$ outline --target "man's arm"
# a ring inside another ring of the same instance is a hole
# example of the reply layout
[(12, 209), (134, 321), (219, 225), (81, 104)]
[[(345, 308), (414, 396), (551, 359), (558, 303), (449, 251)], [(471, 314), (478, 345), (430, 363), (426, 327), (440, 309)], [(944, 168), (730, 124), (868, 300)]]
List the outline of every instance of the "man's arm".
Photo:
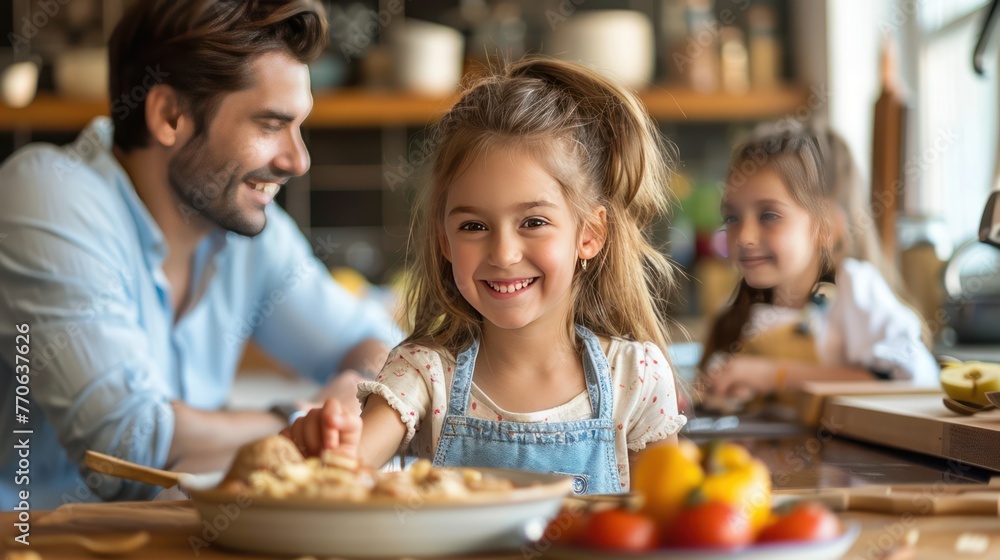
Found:
[(226, 469), (232, 460), (236, 450), (243, 444), (278, 432), (286, 427), (287, 423), (274, 414), (254, 411), (236, 412), (202, 411), (176, 401), (170, 403), (174, 413), (174, 434), (167, 459), (167, 467), (182, 472), (208, 472)]
[[(258, 239), (259, 262), (268, 262), (266, 284), (261, 291), (274, 303), (273, 310), (253, 332), (253, 338), (266, 352), (290, 366), (297, 372), (322, 384), (327, 382), (331, 374), (351, 369), (361, 373), (376, 372), (381, 369), (389, 347), (394, 346), (401, 338), (401, 333), (381, 302), (354, 296), (332, 279), (324, 263), (314, 256), (314, 250), (288, 215), (281, 208), (269, 208), (267, 229)], [(314, 242), (316, 253), (321, 255), (337, 249), (334, 245), (327, 246), (326, 241), (321, 239)]]
[(316, 406), (330, 398), (338, 400), (346, 411), (361, 414), (360, 403), (357, 398), (357, 387), (360, 382), (373, 380), (384, 364), (389, 351), (388, 345), (378, 340), (368, 339), (360, 343), (352, 349), (341, 363), (338, 374), (331, 377), (313, 399), (316, 403), (308, 406)]
[(358, 372), (366, 379), (373, 379), (383, 366), (388, 355), (390, 348), (384, 341), (376, 339), (366, 339), (357, 344), (345, 357), (341, 362), (339, 367), (339, 371), (352, 370)]
[[(135, 258), (129, 236), (123, 235), (124, 207), (104, 196), (112, 190), (91, 173), (77, 161), (70, 165), (54, 148), (39, 148), (18, 153), (4, 167), (5, 184), (0, 185), (5, 202), (0, 209), (0, 230), (8, 234), (0, 248), (0, 316), (6, 319), (0, 327), (0, 340), (16, 323), (29, 326), (31, 339), (31, 408), (40, 412), (32, 418), (37, 432), (43, 419), (53, 431), (69, 459), (81, 465), (86, 450), (91, 449), (145, 465), (160, 467), (165, 463), (173, 434), (173, 413), (169, 405), (172, 383), (167, 379), (166, 364), (154, 358), (153, 343), (141, 325), (137, 271), (144, 263)], [(152, 488), (105, 476), (95, 480), (87, 476), (87, 485), (102, 499), (136, 499), (148, 497)], [(41, 463), (60, 460), (57, 448), (32, 449)], [(1, 348), (0, 357), (14, 364), (8, 348)]]

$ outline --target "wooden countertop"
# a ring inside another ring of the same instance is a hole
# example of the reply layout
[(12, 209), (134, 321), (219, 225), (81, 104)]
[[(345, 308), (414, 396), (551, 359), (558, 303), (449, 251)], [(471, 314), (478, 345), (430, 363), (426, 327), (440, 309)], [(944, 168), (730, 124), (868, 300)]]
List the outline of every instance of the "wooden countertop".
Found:
[[(776, 488), (850, 487), (877, 484), (926, 484), (985, 483), (992, 474), (987, 471), (829, 436), (820, 429), (794, 428), (784, 435), (755, 437), (750, 433), (733, 434), (732, 440), (750, 447), (754, 454), (766, 462), (773, 473)], [(98, 533), (110, 530), (149, 530), (153, 537), (151, 544), (123, 558), (158, 560), (190, 559), (196, 557), (191, 538), (200, 538), (203, 528), (190, 502), (135, 502), (122, 504), (89, 504), (48, 512), (32, 512), (32, 536), (73, 532)], [(960, 535), (967, 533), (986, 536), (990, 548), (979, 558), (1000, 557), (1000, 519), (990, 516), (917, 516), (848, 512), (841, 514), (843, 520), (860, 522), (862, 533), (846, 558), (880, 559), (910, 528), (919, 530), (919, 541), (911, 558), (933, 560), (956, 557), (955, 544)], [(89, 553), (63, 546), (37, 549), (44, 559), (55, 558), (70, 560), (93, 558)], [(198, 558), (215, 559), (231, 558), (262, 559), (271, 557), (228, 552), (217, 545), (198, 549)], [(6, 537), (14, 534), (15, 512), (2, 512), (0, 516), (0, 531)], [(520, 553), (501, 556), (485, 556), (480, 558), (521, 560)], [(120, 512), (123, 507), (132, 509), (124, 517)]]
[[(951, 516), (919, 517), (850, 512), (841, 514), (843, 521), (860, 523), (862, 532), (845, 559), (863, 559), (881, 560), (911, 528), (919, 531), (919, 539), (911, 557), (916, 560), (940, 560), (946, 558), (956, 558), (955, 545), (960, 535), (973, 535), (986, 537), (989, 543), (986, 551), (976, 558), (996, 558), (1000, 553), (1000, 525), (996, 517), (976, 516)], [(143, 509), (135, 510), (131, 526), (118, 526), (117, 531), (136, 530), (148, 530), (152, 536), (150, 543), (135, 552), (119, 557), (127, 559), (161, 560), (214, 559), (275, 559), (280, 557), (239, 553), (211, 543), (197, 547), (191, 543), (203, 538), (203, 528), (193, 507), (187, 506), (189, 523), (174, 527), (157, 526), (153, 520), (155, 510), (168, 502), (148, 502), (141, 505), (147, 513), (142, 513)], [(42, 559), (58, 558), (62, 560), (91, 560), (95, 555), (73, 546), (28, 546), (6, 547), (7, 552), (32, 550), (42, 555)], [(101, 534), (109, 531), (96, 528), (68, 529), (57, 524), (44, 526), (45, 518), (54, 514), (34, 513), (31, 537), (70, 532), (90, 534)], [(5, 537), (13, 535), (14, 512), (2, 512), (0, 522)], [(476, 560), (523, 560), (521, 553), (503, 555), (477, 556)], [(73, 520), (79, 523), (86, 523), (87, 515), (79, 514)], [(95, 504), (89, 507), (109, 509), (116, 504)], [(181, 510), (186, 506), (173, 506)]]

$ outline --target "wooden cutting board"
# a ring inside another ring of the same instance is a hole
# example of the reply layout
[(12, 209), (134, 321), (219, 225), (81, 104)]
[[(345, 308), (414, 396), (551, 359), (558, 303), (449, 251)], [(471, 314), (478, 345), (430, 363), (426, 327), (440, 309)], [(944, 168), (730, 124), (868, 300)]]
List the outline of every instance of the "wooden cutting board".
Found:
[(937, 387), (921, 387), (908, 382), (892, 381), (832, 381), (830, 382), (806, 382), (798, 389), (783, 397), (782, 400), (792, 405), (795, 409), (802, 423), (809, 426), (819, 426), (825, 404), (833, 397), (844, 396), (910, 394), (941, 395), (941, 389)]
[(822, 425), (835, 434), (900, 449), (917, 452), (978, 466), (1000, 472), (1000, 409), (971, 416), (962, 416), (947, 410), (942, 403), (942, 394), (912, 395), (850, 396), (832, 397), (823, 408)]

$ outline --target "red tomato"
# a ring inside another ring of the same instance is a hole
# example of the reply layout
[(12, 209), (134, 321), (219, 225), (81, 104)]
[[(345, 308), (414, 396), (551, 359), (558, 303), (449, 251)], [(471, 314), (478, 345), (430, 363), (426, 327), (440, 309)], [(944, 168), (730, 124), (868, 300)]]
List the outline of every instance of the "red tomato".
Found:
[(807, 502), (795, 506), (787, 515), (780, 517), (773, 523), (763, 529), (758, 538), (758, 542), (791, 541), (808, 541), (833, 539), (841, 533), (839, 520), (835, 514), (821, 504), (811, 502)]
[(681, 511), (673, 523), (666, 528), (664, 540), (667, 546), (676, 547), (721, 548), (735, 548), (750, 544), (754, 537), (749, 517), (745, 515), (735, 506), (720, 502), (708, 502)]
[(549, 524), (544, 533), (544, 538), (548, 539), (551, 543), (557, 543), (563, 545), (570, 545), (579, 544), (583, 533), (590, 520), (590, 514), (583, 508), (577, 509), (562, 509), (559, 513)]
[(584, 534), (581, 542), (586, 546), (598, 549), (621, 551), (643, 551), (652, 549), (657, 545), (656, 525), (652, 518), (639, 513), (633, 513), (620, 509), (610, 509), (593, 514)]

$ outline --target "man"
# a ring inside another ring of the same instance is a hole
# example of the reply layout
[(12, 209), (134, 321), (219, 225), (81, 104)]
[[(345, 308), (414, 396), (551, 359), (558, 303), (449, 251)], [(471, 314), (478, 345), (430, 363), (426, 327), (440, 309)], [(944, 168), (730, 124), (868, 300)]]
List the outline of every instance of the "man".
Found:
[[(288, 420), (266, 412), (222, 412), (245, 341), (250, 337), (271, 354), (321, 383), (334, 371), (378, 369), (396, 334), (388, 315), (378, 307), (355, 300), (333, 282), (287, 214), (270, 202), (287, 179), (307, 172), (310, 161), (299, 129), (312, 107), (307, 64), (324, 50), (328, 27), (319, 0), (146, 0), (136, 3), (117, 26), (109, 44), (112, 119), (96, 119), (71, 146), (30, 145), (10, 157), (0, 169), (0, 232), (7, 234), (0, 246), (0, 424), (6, 444), (0, 450), (0, 509), (9, 510), (27, 501), (32, 509), (50, 508), (68, 501), (148, 498), (156, 489), (78, 469), (88, 448), (159, 468), (221, 469), (241, 443), (282, 430)], [(351, 402), (358, 378), (341, 375), (326, 392)]]

